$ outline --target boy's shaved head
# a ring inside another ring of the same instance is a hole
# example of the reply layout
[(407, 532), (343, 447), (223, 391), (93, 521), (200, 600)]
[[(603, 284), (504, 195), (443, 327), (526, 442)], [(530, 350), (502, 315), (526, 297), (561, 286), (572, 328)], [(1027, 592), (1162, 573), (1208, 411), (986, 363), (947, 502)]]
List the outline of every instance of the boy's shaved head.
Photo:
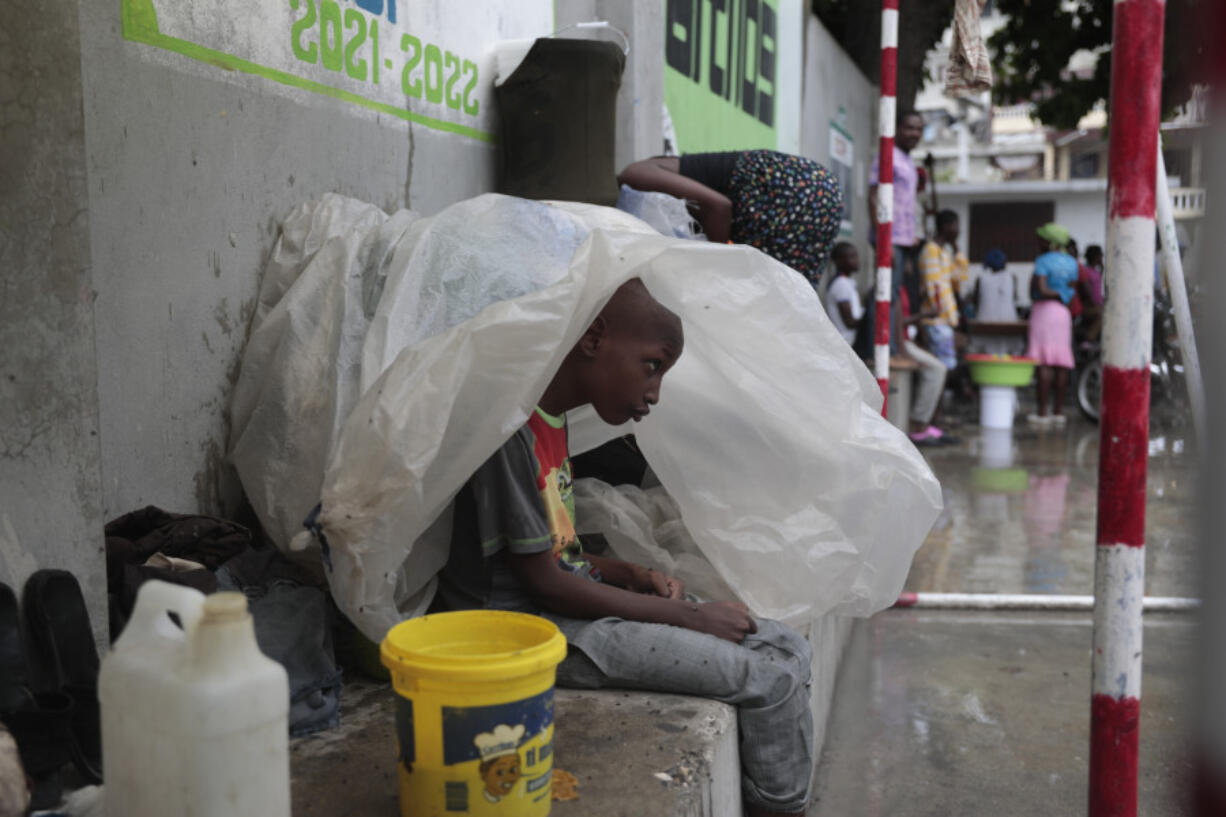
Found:
[(539, 403), (543, 410), (555, 414), (590, 402), (604, 422), (615, 425), (646, 417), (659, 399), (662, 378), (681, 354), (684, 340), (680, 318), (656, 300), (640, 279), (634, 278), (620, 286), (568, 354)]
[(679, 317), (656, 300), (639, 278), (632, 278), (616, 290), (600, 314), (605, 324), (608, 335), (615, 337), (629, 337), (639, 340), (660, 341), (672, 348), (675, 354), (679, 355), (684, 343), (682, 324)]

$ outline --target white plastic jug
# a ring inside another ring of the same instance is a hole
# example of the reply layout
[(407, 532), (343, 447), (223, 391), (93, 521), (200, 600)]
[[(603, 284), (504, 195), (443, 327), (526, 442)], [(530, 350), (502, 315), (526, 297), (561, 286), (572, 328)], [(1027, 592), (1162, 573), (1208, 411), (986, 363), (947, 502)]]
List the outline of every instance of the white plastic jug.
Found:
[[(193, 589), (151, 580), (141, 586), (131, 619), (102, 665), (99, 679), (106, 813), (124, 817), (289, 817), (290, 811), (288, 740), (288, 678), (282, 666), (260, 653), (244, 595), (221, 592), (207, 597)], [(178, 616), (180, 628), (167, 613)]]

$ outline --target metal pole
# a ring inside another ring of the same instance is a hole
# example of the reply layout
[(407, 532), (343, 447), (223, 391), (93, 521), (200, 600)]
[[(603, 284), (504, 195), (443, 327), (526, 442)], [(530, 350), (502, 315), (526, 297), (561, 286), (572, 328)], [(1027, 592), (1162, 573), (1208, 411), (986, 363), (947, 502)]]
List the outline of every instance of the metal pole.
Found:
[(1115, 0), (1113, 25), (1106, 287), (1096, 558), (1088, 812), (1091, 817), (1135, 817), (1137, 809), (1137, 778), (1142, 658), (1142, 620), (1144, 585), (1144, 546), (1153, 298), (1154, 222), (1165, 0)]
[(1182, 261), (1179, 251), (1177, 235), (1164, 160), (1160, 147), (1157, 156), (1158, 169), (1156, 181), (1157, 217), (1160, 239), (1160, 257), (1172, 303), (1180, 345), (1180, 350), (1197, 439), (1203, 444), (1206, 439), (1206, 419), (1205, 396), (1199, 357), (1191, 316)]
[(889, 385), (889, 322), (891, 301), (893, 248), (892, 244), (894, 139), (895, 135), (898, 25), (898, 0), (882, 0), (881, 67), (880, 76), (879, 127), (876, 254), (877, 262), (874, 335), (874, 372), (883, 396), (882, 414), (886, 417)]
[[(907, 592), (901, 594), (894, 608), (941, 609), (1023, 610), (1090, 611), (1094, 608), (1094, 597), (1087, 595), (944, 593), (933, 592)], [(1198, 610), (1201, 605), (1200, 599), (1177, 597), (1143, 597), (1143, 609), (1148, 612), (1185, 612)]]

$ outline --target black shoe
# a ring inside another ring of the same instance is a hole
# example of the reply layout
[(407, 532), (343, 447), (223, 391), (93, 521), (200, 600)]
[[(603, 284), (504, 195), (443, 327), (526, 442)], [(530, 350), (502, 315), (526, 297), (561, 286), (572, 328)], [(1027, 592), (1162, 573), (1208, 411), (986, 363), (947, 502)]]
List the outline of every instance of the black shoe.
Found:
[(17, 600), (13, 590), (6, 584), (0, 583), (0, 713), (15, 711), (24, 705), (28, 698), (28, 668), (22, 641)]
[(74, 764), (81, 775), (91, 782), (102, 782), (100, 713), (97, 695), (97, 682), (100, 663), (86, 605), (77, 580), (71, 573), (61, 570), (41, 570), (34, 573), (26, 583), (23, 594), (23, 610), (30, 641), (31, 656), (38, 662), (57, 689), (73, 699), (69, 746)]
[(47, 808), (59, 804), (61, 787), (57, 772), (71, 760), (70, 726), (73, 704), (71, 697), (61, 692), (34, 693), (29, 686), (29, 669), (22, 637), (16, 596), (8, 585), (0, 583), (0, 721), (6, 726), (16, 742), (23, 769), (32, 782), (32, 808)]

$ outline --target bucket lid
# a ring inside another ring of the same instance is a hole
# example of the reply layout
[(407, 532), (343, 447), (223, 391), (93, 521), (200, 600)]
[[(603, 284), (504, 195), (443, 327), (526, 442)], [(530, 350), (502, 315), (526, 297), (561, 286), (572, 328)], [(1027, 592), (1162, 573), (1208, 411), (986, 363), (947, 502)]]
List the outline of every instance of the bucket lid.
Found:
[(380, 650), (382, 661), (390, 670), (403, 672), (414, 677), (441, 680), (481, 681), (525, 676), (554, 668), (566, 656), (566, 640), (555, 624), (541, 617), (523, 613), (489, 610), (471, 610), (428, 615), (402, 622), (391, 629), (383, 641)]

